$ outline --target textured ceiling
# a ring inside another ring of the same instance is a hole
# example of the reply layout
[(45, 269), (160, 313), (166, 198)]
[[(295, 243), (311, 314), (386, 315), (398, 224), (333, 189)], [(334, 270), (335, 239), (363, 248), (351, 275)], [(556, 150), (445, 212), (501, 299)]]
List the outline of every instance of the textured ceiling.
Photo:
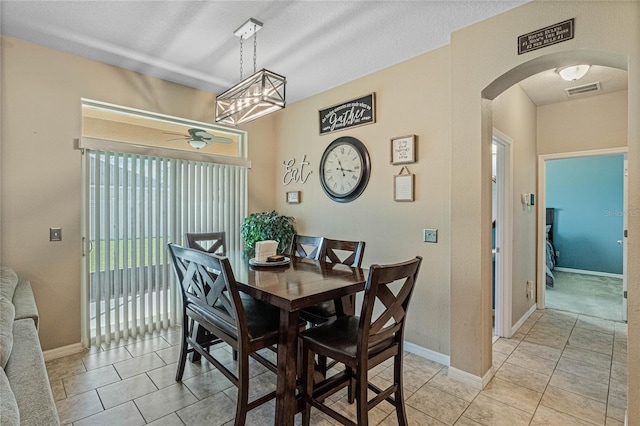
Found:
[[(163, 1), (14, 1), (0, 0), (0, 29), (3, 34), (207, 91), (219, 94), (240, 80), (240, 45), (233, 32), (250, 17), (265, 23), (263, 29), (258, 32), (257, 69), (266, 68), (287, 77), (287, 103), (297, 101), (448, 44), (452, 32), (520, 5), (528, 1), (435, 0), (405, 1), (188, 1), (181, 0)], [(589, 96), (627, 88), (627, 72), (603, 67), (594, 67), (578, 82), (566, 83), (551, 69), (519, 83), (535, 104), (540, 105), (567, 100), (564, 88), (600, 80), (602, 90)], [(251, 38), (244, 45), (244, 77), (253, 73), (253, 44)]]
[[(239, 39), (232, 33), (251, 16), (265, 25), (258, 33), (257, 66), (287, 76), (287, 102), (291, 103), (448, 44), (451, 32), (521, 5), (527, 1), (461, 1), (179, 1), (2, 1), (0, 5), (0, 28), (3, 34), (215, 93), (220, 93), (240, 80), (240, 66)], [(244, 77), (253, 73), (253, 46), (250, 39), (244, 50)]]

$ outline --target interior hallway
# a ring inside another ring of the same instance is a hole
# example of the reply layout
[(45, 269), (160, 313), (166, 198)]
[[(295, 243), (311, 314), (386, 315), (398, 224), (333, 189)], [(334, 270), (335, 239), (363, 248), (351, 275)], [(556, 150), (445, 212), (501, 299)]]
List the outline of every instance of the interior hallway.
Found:
[[(626, 402), (627, 324), (549, 309), (535, 312), (511, 339), (498, 339), (493, 346), (493, 364), (497, 373), (483, 391), (447, 377), (447, 366), (406, 353), (404, 367), (406, 409), (410, 425), (512, 426), (523, 425), (623, 425)], [(133, 341), (125, 342), (50, 361), (46, 364), (62, 425), (203, 425), (233, 425), (236, 388), (220, 373), (207, 363), (187, 364), (182, 384), (174, 382), (180, 339), (179, 330), (173, 329)], [(257, 363), (253, 363), (252, 391), (263, 392), (268, 388), (274, 388), (276, 376)], [(273, 400), (248, 414), (247, 425), (273, 425), (274, 405)], [(370, 412), (369, 419), (371, 425), (396, 425), (396, 419), (390, 405), (384, 402)], [(371, 371), (371, 382), (386, 382), (392, 373), (388, 362)], [(335, 407), (355, 419), (354, 407), (347, 404), (343, 393), (331, 398)], [(335, 425), (333, 421), (320, 416), (316, 413), (312, 419), (314, 425)], [(221, 347), (217, 351), (226, 351), (229, 363), (233, 362), (230, 352)]]

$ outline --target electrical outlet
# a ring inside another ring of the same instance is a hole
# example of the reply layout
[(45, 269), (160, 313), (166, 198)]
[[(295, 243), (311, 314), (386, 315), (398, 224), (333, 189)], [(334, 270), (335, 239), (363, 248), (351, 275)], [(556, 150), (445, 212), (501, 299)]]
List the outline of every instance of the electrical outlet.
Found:
[(426, 242), (437, 243), (437, 229), (424, 229), (423, 232), (423, 241)]
[(532, 300), (533, 298), (533, 281), (529, 280), (526, 283), (526, 296), (527, 300)]
[(61, 228), (50, 228), (50, 241), (62, 241)]

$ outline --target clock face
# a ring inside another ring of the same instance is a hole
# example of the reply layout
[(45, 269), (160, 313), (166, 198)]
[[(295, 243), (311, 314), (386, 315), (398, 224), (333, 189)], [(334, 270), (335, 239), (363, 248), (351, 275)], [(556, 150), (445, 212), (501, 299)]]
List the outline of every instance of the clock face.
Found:
[(326, 194), (335, 201), (346, 202), (354, 200), (364, 191), (369, 179), (370, 167), (369, 155), (363, 143), (353, 137), (341, 137), (332, 142), (325, 151), (320, 162), (320, 180)]

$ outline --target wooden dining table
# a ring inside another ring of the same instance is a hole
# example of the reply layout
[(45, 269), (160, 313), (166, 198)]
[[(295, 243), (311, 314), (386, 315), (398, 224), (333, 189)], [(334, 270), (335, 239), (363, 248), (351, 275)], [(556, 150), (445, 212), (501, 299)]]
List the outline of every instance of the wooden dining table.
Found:
[(299, 310), (329, 300), (342, 300), (348, 296), (364, 289), (368, 271), (365, 269), (293, 257), (288, 264), (280, 266), (251, 266), (243, 252), (231, 252), (226, 254), (230, 260), (239, 290), (280, 309), (279, 332), (279, 339), (277, 357), (277, 376), (275, 425), (293, 425), (298, 406), (296, 397), (297, 360), (299, 321)]

